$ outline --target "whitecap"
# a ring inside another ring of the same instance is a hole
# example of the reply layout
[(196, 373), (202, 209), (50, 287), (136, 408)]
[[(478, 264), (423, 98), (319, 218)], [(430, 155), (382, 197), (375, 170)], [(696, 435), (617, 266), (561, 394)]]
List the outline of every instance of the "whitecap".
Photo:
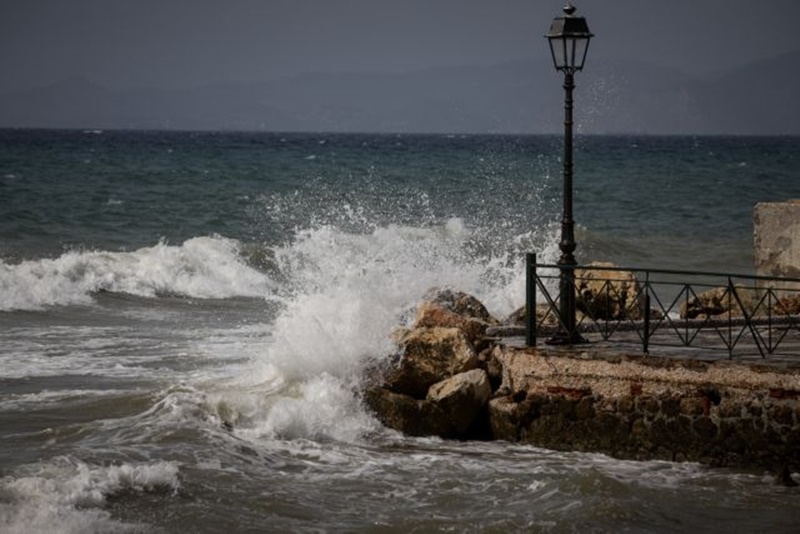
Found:
[(114, 520), (109, 512), (101, 509), (107, 498), (124, 491), (130, 491), (146, 493), (163, 492), (175, 493), (179, 488), (178, 465), (170, 462), (160, 462), (136, 464), (128, 463), (106, 466), (96, 466), (68, 457), (57, 457), (47, 462), (19, 467), (0, 480), (0, 492), (4, 496), (0, 505), (0, 530), (8, 534), (36, 532), (61, 533), (106, 532), (121, 532), (141, 530), (143, 525), (127, 524)]
[(0, 261), (0, 311), (19, 310), (34, 310), (53, 305), (90, 304), (93, 292), (105, 291), (151, 297), (165, 294), (201, 298), (219, 298), (242, 297), (264, 298), (272, 292), (275, 286), (268, 276), (245, 264), (239, 253), (240, 245), (237, 241), (217, 236), (191, 238), (178, 247), (164, 242), (132, 252), (84, 251), (70, 251), (55, 259), (28, 260), (15, 265)]

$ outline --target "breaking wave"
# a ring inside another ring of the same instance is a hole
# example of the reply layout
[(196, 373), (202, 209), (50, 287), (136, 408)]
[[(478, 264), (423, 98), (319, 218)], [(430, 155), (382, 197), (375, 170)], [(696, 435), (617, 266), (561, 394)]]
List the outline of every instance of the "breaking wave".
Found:
[(84, 251), (69, 251), (55, 259), (30, 260), (15, 264), (0, 263), (0, 311), (23, 310), (35, 310), (55, 305), (87, 304), (92, 302), (92, 294), (104, 291), (148, 297), (171, 295), (199, 298), (266, 297), (275, 287), (268, 275), (247, 265), (241, 256), (239, 242), (218, 236), (192, 238), (177, 246), (162, 243), (130, 252)]
[(45, 463), (29, 465), (16, 469), (15, 476), (0, 477), (0, 530), (8, 534), (37, 532), (60, 533), (107, 532), (135, 532), (147, 530), (141, 525), (125, 524), (113, 519), (108, 511), (102, 509), (109, 498), (127, 491), (142, 493), (173, 493), (179, 489), (178, 466), (168, 462), (158, 462), (146, 464), (124, 464), (100, 467), (94, 466), (69, 457), (59, 457)]

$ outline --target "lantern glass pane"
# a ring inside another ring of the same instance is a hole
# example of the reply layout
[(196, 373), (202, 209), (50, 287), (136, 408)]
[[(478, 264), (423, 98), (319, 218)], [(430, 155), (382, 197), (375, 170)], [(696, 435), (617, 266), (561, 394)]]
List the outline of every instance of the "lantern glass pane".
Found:
[(567, 59), (567, 40), (560, 38), (550, 38), (549, 41), (553, 62), (556, 69), (561, 69), (565, 67)]
[(576, 39), (568, 39), (568, 55), (566, 61), (566, 66), (570, 68), (574, 68), (576, 63)]
[(573, 39), (573, 55), (570, 62), (571, 66), (579, 70), (583, 68), (584, 63), (589, 42), (588, 38)]

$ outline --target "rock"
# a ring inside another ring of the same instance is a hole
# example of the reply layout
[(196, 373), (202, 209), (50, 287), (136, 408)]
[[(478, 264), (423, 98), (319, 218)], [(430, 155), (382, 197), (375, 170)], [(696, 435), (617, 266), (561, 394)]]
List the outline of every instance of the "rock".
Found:
[(719, 315), (728, 310), (727, 299), (727, 287), (719, 287), (702, 292), (698, 295), (682, 302), (680, 310), (680, 317), (686, 319), (692, 319), (700, 317), (711, 317)]
[(457, 328), (463, 332), (469, 341), (476, 345), (480, 342), (490, 324), (484, 320), (458, 314), (448, 309), (439, 303), (433, 302), (424, 302), (419, 306), (416, 319), (414, 325), (415, 328), (426, 327), (434, 327)]
[(800, 314), (800, 295), (793, 294), (780, 298), (779, 300), (775, 305), (774, 309), (776, 313), (787, 315), (796, 315)]
[[(507, 325), (524, 325), (526, 321), (526, 306), (524, 305), (519, 308), (506, 317), (502, 322), (502, 324)], [(539, 314), (537, 309), (537, 319)]]
[[(478, 368), (480, 363), (474, 343), (481, 341), (489, 324), (497, 324), (480, 302), (466, 294), (449, 291), (435, 291), (428, 294), (428, 300), (420, 305), (413, 329), (397, 329), (392, 335), (400, 349), (394, 361), (372, 366), (365, 372), (367, 386), (364, 396), (365, 401), (384, 425), (410, 435), (435, 435), (445, 438), (464, 437), (480, 415), (486, 415), (485, 407), (491, 394), (490, 380), (486, 370)], [(499, 376), (498, 362), (484, 361), (483, 366)]]
[(468, 294), (448, 289), (433, 288), (427, 291), (423, 298), (424, 301), (434, 303), (439, 305), (443, 308), (457, 315), (477, 319), (494, 325), (499, 323), (488, 311), (482, 303), (474, 297)]
[(473, 346), (460, 329), (436, 327), (434, 328), (417, 328), (404, 333), (400, 339), (401, 354), (397, 362), (387, 370), (384, 379), (384, 386), (394, 392), (408, 395), (416, 399), (424, 399), (431, 385), (460, 373), (474, 369), (478, 366), (478, 358)]
[(756, 290), (739, 285), (734, 286), (735, 292), (741, 302), (741, 306), (732, 292), (726, 287), (712, 288), (682, 302), (680, 309), (680, 317), (684, 319), (707, 318), (724, 316), (739, 317), (743, 316), (743, 309), (750, 315), (754, 314), (759, 303), (759, 299)]
[(486, 371), (492, 391), (496, 391), (500, 386), (502, 382), (502, 365), (494, 354), (494, 346), (491, 346), (481, 352), (478, 356), (480, 368)]
[(477, 418), (486, 405), (491, 394), (491, 389), (487, 373), (481, 369), (473, 369), (444, 380), (435, 384), (429, 389), (426, 400), (438, 407), (445, 420), (452, 431), (444, 434), (453, 434), (457, 436), (465, 433)]
[(637, 320), (642, 318), (642, 307), (639, 301), (640, 287), (637, 279), (632, 272), (611, 270), (616, 265), (606, 262), (593, 262), (587, 265), (594, 269), (575, 269), (576, 307), (593, 318), (607, 320), (628, 319)]
[(421, 402), (408, 395), (396, 393), (380, 387), (368, 388), (365, 393), (364, 400), (367, 406), (374, 412), (376, 416), (385, 426), (412, 436), (426, 435), (427, 428), (425, 426), (427, 421), (421, 416)]
[(429, 390), (426, 399), (420, 400), (408, 395), (394, 392), (382, 387), (374, 387), (367, 390), (363, 399), (385, 426), (413, 436), (436, 436), (447, 439), (464, 437), (485, 409), (491, 394), (488, 378), (484, 370), (473, 369), (434, 384)]
[[(644, 317), (641, 287), (633, 272), (610, 270), (615, 265), (607, 262), (592, 262), (587, 265), (597, 269), (575, 269), (576, 311), (576, 322), (589, 324), (593, 320), (617, 320), (622, 319), (639, 320)], [(537, 325), (551, 326), (559, 324), (558, 302), (555, 309), (545, 302), (536, 305), (536, 317)], [(527, 307), (523, 306), (512, 313), (503, 321), (503, 325), (525, 325)], [(659, 310), (650, 309), (650, 319), (659, 319), (664, 317)], [(559, 298), (557, 286), (550, 295), (554, 301)]]
[(519, 440), (521, 412), (520, 406), (515, 400), (508, 396), (492, 398), (489, 402), (489, 410), (492, 434), (494, 439), (514, 442)]
[[(552, 308), (546, 303), (536, 305), (536, 320), (538, 325), (554, 325), (558, 324), (558, 310)], [(503, 321), (503, 324), (512, 325), (525, 325), (526, 321), (526, 306), (522, 306), (522, 307), (513, 312)]]
[(485, 336), (487, 328), (500, 323), (488, 311), (482, 303), (474, 297), (465, 293), (444, 289), (435, 288), (428, 291), (423, 297), (423, 301), (418, 308), (414, 327), (436, 327), (459, 328), (476, 347), (482, 345), (482, 341)]

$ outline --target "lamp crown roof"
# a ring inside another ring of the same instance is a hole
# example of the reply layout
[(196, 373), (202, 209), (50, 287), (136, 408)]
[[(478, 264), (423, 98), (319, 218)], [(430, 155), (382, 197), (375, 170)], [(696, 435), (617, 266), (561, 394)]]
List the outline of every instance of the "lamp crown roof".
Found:
[(593, 36), (584, 17), (575, 15), (576, 9), (570, 2), (563, 9), (564, 15), (554, 19), (546, 36), (549, 38), (591, 38)]

